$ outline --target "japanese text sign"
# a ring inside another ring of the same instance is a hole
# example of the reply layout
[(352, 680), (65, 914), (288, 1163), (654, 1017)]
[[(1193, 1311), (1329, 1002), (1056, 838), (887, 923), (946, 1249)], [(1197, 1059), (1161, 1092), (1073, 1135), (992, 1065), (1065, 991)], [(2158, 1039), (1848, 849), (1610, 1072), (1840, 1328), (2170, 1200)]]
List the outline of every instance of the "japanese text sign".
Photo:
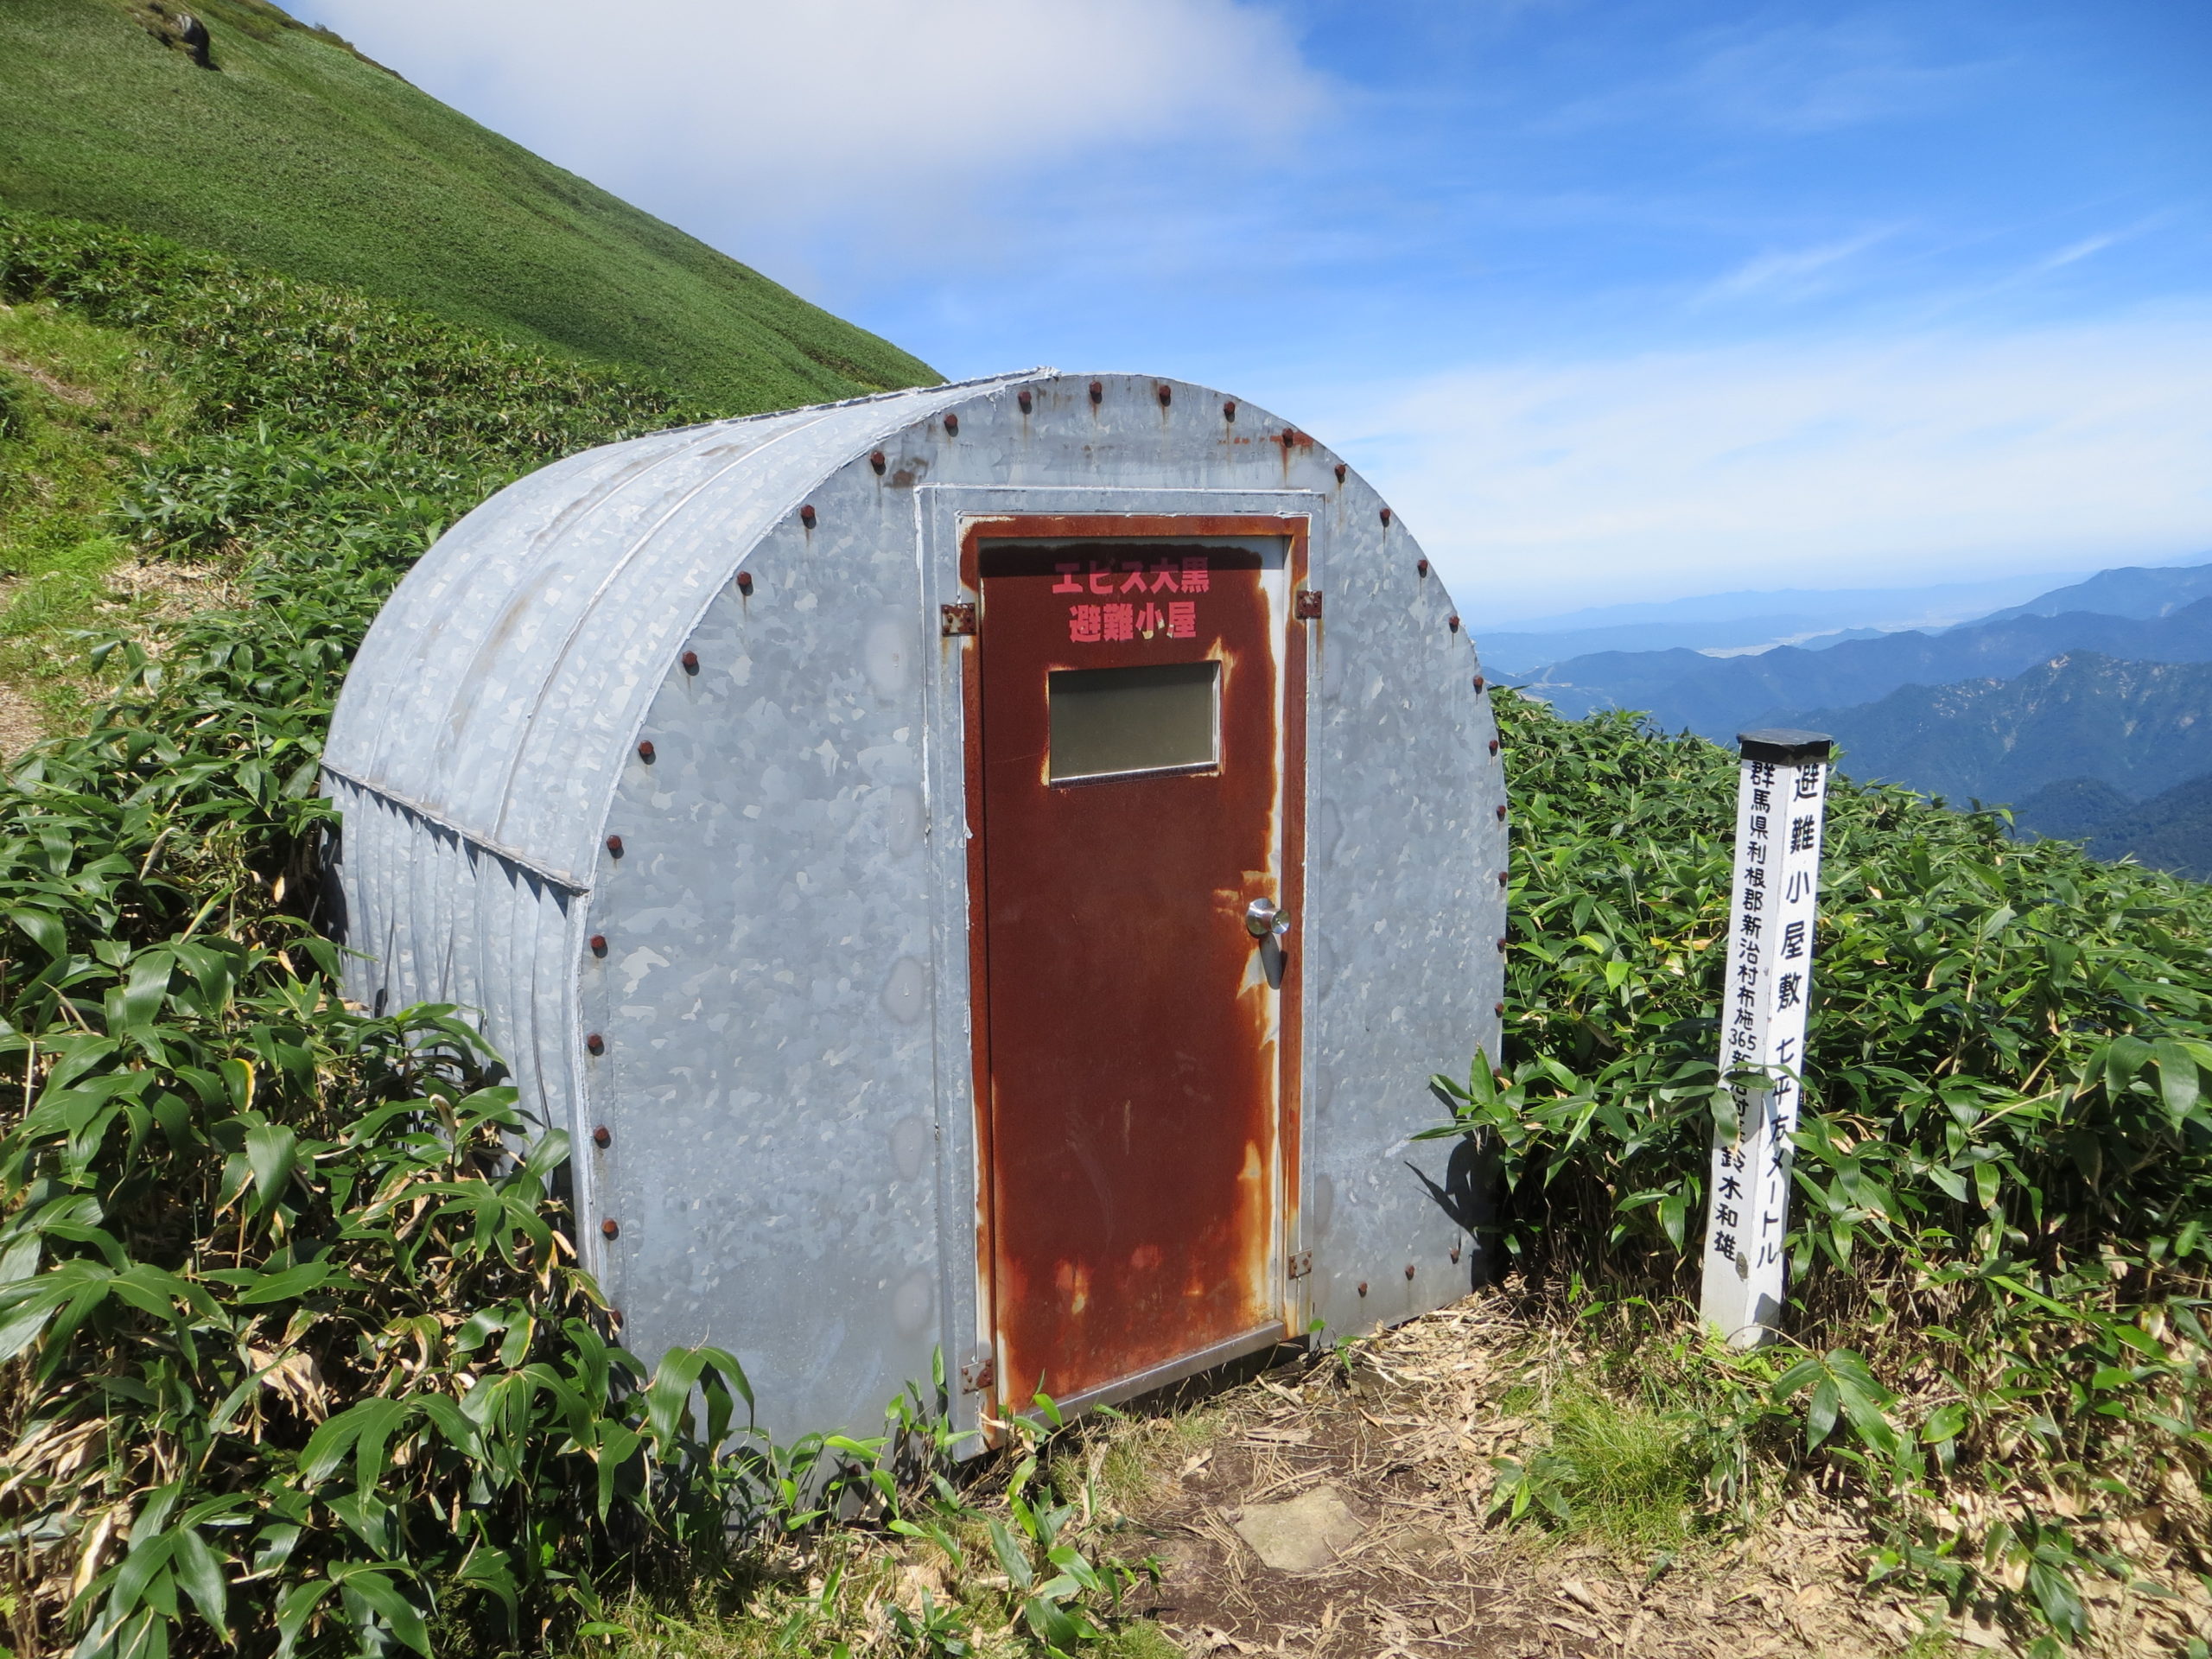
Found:
[(1735, 1106), (1736, 1129), (1717, 1124), (1712, 1149), (1701, 1311), (1706, 1322), (1737, 1346), (1758, 1346), (1777, 1332), (1783, 1304), (1793, 1141), (1800, 1105), (1829, 739), (1795, 730), (1743, 733), (1733, 887), (1720, 1014), (1719, 1067)]

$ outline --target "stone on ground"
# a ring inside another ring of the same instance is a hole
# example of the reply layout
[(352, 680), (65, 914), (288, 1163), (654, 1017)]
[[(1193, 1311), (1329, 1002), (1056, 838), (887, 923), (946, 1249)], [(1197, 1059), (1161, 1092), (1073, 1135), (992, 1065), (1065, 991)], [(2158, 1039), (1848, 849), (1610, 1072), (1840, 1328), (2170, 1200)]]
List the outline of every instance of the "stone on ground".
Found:
[(1334, 1487), (1324, 1484), (1287, 1502), (1247, 1505), (1234, 1523), (1236, 1531), (1268, 1567), (1288, 1572), (1311, 1572), (1325, 1568), (1365, 1530), (1365, 1525), (1347, 1507)]

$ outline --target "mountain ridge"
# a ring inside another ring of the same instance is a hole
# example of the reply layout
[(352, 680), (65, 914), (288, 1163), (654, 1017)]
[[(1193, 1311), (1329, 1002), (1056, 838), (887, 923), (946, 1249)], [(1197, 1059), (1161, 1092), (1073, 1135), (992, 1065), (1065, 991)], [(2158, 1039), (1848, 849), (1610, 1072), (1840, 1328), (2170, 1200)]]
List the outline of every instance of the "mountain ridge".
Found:
[(1643, 709), (1664, 729), (1686, 728), (1725, 743), (1744, 725), (1771, 724), (1808, 708), (1848, 708), (1875, 701), (1904, 686), (2012, 676), (2068, 651), (2089, 651), (2133, 660), (2183, 662), (2212, 659), (2212, 596), (2159, 616), (2136, 618), (2085, 612), (2024, 615), (1931, 633), (1911, 630), (1819, 647), (1783, 646), (1751, 656), (1713, 658), (1690, 651), (1600, 653), (1554, 666), (1524, 688), (1572, 717), (1608, 706)]
[(2212, 766), (2212, 662), (2163, 663), (2119, 659), (2090, 651), (2065, 653), (2009, 679), (1983, 678), (1939, 685), (1910, 684), (1864, 706), (1808, 709), (1790, 716), (1792, 723), (1830, 734), (1839, 744), (1838, 769), (1863, 781), (1896, 782), (1953, 801), (2014, 802), (2063, 780), (2091, 778), (2135, 798), (2157, 794)]
[(0, 199), (18, 208), (146, 231), (287, 275), (353, 287), (509, 340), (652, 378), (724, 413), (750, 412), (938, 380), (926, 364), (441, 104), (325, 31), (312, 29), (264, 0), (192, 0), (205, 32), (206, 67), (181, 34), (181, 10), (105, 0), (0, 0)]
[(2142, 619), (2164, 617), (2200, 598), (2212, 596), (2212, 563), (2194, 566), (2116, 567), (2097, 572), (2087, 580), (2041, 594), (2020, 605), (2007, 607), (1974, 620), (1977, 623), (1992, 623), (2029, 615), (2056, 615), (2078, 611)]

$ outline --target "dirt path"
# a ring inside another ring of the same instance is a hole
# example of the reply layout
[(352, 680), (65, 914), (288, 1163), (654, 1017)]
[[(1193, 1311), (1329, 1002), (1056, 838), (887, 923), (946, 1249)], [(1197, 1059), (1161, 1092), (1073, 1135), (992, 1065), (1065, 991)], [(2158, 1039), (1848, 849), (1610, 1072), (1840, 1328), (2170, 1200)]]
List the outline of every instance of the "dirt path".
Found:
[[(1331, 1358), (1281, 1367), (1183, 1412), (1131, 1423), (1093, 1452), (1093, 1466), (1127, 1516), (1117, 1546), (1129, 1556), (1148, 1545), (1164, 1572), (1141, 1606), (1191, 1656), (1255, 1653), (1326, 1656), (1935, 1656), (2001, 1644), (1994, 1631), (1941, 1624), (1942, 1604), (1878, 1597), (1858, 1590), (1862, 1530), (1849, 1516), (1786, 1506), (1741, 1546), (1695, 1545), (1649, 1560), (1484, 1523), (1496, 1455), (1525, 1452), (1529, 1425), (1500, 1412), (1525, 1363), (1528, 1333), (1494, 1298), (1477, 1297), (1364, 1344), (1351, 1367)], [(1334, 1532), (1319, 1566), (1295, 1571), (1266, 1565), (1239, 1527), (1264, 1538), (1286, 1503), (1292, 1544)]]

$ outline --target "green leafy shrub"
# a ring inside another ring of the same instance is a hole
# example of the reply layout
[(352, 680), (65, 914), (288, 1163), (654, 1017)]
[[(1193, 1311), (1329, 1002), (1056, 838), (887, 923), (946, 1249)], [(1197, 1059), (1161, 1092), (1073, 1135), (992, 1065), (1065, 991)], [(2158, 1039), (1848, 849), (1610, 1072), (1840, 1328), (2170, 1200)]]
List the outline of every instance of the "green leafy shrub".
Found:
[[(1838, 783), (1831, 795), (1791, 1243), (1793, 1332), (1811, 1353), (1744, 1405), (1746, 1422), (1779, 1402), (1805, 1414), (1798, 1459), (1857, 1478), (1888, 1507), (1875, 1569), (1929, 1576), (1958, 1597), (1995, 1596), (2065, 1636), (2081, 1629), (2069, 1575), (2147, 1504), (2166, 1503), (2165, 1571), (2212, 1567), (2204, 1522), (2206, 1301), (2212, 1287), (2212, 1106), (2202, 1092), (2212, 1054), (2212, 890), (2132, 867), (2099, 865), (2067, 843), (2010, 843), (1994, 815), (1952, 813), (1902, 791)], [(1709, 1143), (1723, 1102), (1714, 1065), (1737, 775), (1733, 756), (1700, 740), (1653, 735), (1626, 715), (1568, 723), (1538, 706), (1503, 698), (1516, 835), (1505, 1060), (1439, 1084), (1455, 1106), (1451, 1134), (1477, 1133), (1496, 1150), (1504, 1192), (1501, 1240), (1533, 1273), (1623, 1298), (1694, 1295)]]
[[(3, 1178), (24, 1196), (0, 1234), (10, 1279), (0, 1306), (0, 1358), (32, 1351), (33, 1408), (10, 1458), (12, 1497), (48, 1531), (89, 1539), (73, 1563), (70, 1605), (87, 1630), (81, 1652), (130, 1654), (273, 1633), (283, 1653), (311, 1631), (376, 1630), (426, 1654), (434, 1618), (512, 1644), (521, 1617), (559, 1600), (575, 1569), (652, 1541), (719, 1535), (722, 1491), (714, 1460), (744, 1381), (726, 1354), (673, 1354), (652, 1389), (607, 1337), (595, 1290), (573, 1267), (544, 1184), (568, 1152), (564, 1136), (545, 1135), (515, 1158), (512, 1090), (480, 1086), (467, 1029), (429, 1011), (379, 1021), (331, 1011), (311, 981), (239, 999), (264, 952), (219, 936), (143, 950), (119, 965), (100, 1030), (55, 1035), (36, 1105), (7, 1138)], [(688, 1397), (705, 1382), (705, 1424), (695, 1425)]]
[(114, 525), (149, 551), (219, 550), (238, 563), (246, 605), (99, 650), (110, 693), (88, 731), (42, 746), (0, 788), (0, 908), (8, 939), (0, 1003), (0, 1065), (18, 1079), (0, 1150), (0, 1352), (10, 1356), (0, 1513), (8, 1529), (18, 1649), (145, 1656), (233, 1644), (246, 1653), (423, 1650), (436, 1627), (508, 1646), (588, 1613), (601, 1584), (639, 1581), (721, 1545), (742, 1377), (727, 1355), (675, 1353), (650, 1381), (613, 1344), (594, 1290), (574, 1268), (550, 1176), (566, 1146), (523, 1123), (461, 1027), (434, 1012), (372, 1020), (338, 1001), (334, 957), (307, 925), (325, 808), (315, 791), (321, 737), (346, 662), (385, 594), (441, 526), (505, 480), (566, 449), (676, 416), (671, 400), (334, 290), (278, 279), (96, 228), (0, 215), (0, 296), (132, 331), (192, 398), (179, 437), (145, 459)]

